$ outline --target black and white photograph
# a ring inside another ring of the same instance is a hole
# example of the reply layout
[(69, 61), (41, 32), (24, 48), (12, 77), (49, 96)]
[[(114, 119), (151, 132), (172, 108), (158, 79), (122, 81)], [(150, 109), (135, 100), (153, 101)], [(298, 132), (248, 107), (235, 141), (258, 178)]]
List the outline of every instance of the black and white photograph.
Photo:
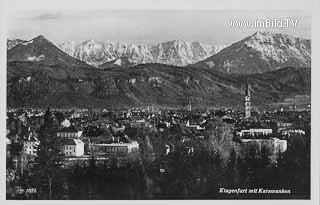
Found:
[(6, 25), (6, 86), (5, 155), (5, 200), (221, 200), (246, 199), (265, 200), (270, 199), (311, 200), (311, 158), (313, 138), (311, 130), (311, 99), (312, 13), (304, 10), (276, 9), (272, 10), (220, 9), (111, 9), (98, 7), (94, 9), (12, 9), (7, 12)]

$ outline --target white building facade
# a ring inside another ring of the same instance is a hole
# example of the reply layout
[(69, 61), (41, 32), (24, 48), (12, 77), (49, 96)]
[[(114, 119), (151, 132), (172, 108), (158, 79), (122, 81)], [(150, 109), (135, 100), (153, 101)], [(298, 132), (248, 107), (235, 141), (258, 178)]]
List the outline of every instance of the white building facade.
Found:
[(24, 141), (23, 144), (23, 152), (28, 155), (37, 156), (37, 150), (39, 149), (37, 149), (40, 143), (39, 141)]
[(256, 136), (267, 135), (271, 135), (272, 133), (272, 129), (264, 129), (256, 128), (258, 129), (251, 128), (253, 129), (242, 130), (236, 133), (238, 136), (242, 137), (249, 136), (253, 136), (251, 137)]
[(101, 144), (89, 144), (89, 148), (90, 152), (97, 153), (103, 153), (109, 155), (125, 155), (138, 150), (139, 149), (139, 145), (137, 141), (133, 141), (129, 143), (119, 143)]
[(62, 154), (65, 154), (63, 155), (71, 157), (73, 156), (75, 157), (84, 155), (84, 142), (83, 144), (82, 140), (76, 139), (66, 139), (61, 142), (63, 143), (61, 147)]

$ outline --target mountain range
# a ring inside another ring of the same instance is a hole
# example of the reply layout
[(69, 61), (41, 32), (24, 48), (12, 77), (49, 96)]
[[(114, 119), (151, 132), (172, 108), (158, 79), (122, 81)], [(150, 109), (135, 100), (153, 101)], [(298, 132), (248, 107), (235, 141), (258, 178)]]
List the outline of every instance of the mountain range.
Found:
[(201, 42), (194, 42), (190, 43), (185, 41), (179, 40), (168, 41), (155, 44), (146, 44), (118, 42), (100, 42), (92, 40), (90, 40), (80, 43), (66, 42), (57, 46), (71, 56), (86, 62), (97, 67), (102, 64), (119, 59), (124, 57), (127, 58), (130, 63), (135, 65), (139, 64), (154, 63), (166, 64), (170, 65), (183, 66), (197, 62), (216, 53), (226, 46), (215, 46), (199, 43)]
[[(132, 64), (125, 55), (108, 63), (104, 63), (105, 69), (97, 68), (67, 54), (43, 36), (39, 36), (31, 40), (17, 45), (8, 50), (7, 77), (7, 102), (9, 107), (40, 106), (67, 107), (124, 107), (150, 105), (157, 105), (173, 107), (186, 106), (190, 98), (194, 106), (242, 106), (245, 82), (250, 82), (253, 92), (253, 105), (263, 105), (299, 95), (310, 95), (311, 83), (310, 85), (311, 71), (310, 67), (297, 64), (299, 66), (287, 66), (279, 68), (270, 69), (271, 71), (261, 73), (261, 69), (251, 75), (246, 72), (242, 73), (222, 72), (218, 69), (199, 66), (199, 64), (184, 66), (185, 67), (153, 63), (147, 63), (136, 65)], [(213, 56), (220, 55), (220, 53), (231, 49), (228, 47)]]
[[(225, 73), (248, 74), (259, 73), (276, 70), (285, 67), (311, 67), (311, 40), (299, 38), (283, 34), (264, 32), (257, 32), (252, 35), (245, 38), (229, 46), (222, 45), (218, 46), (207, 45), (197, 42), (190, 43), (179, 40), (158, 43), (153, 45), (143, 44), (129, 44), (121, 42), (98, 42), (93, 40), (89, 40), (82, 43), (73, 43), (67, 42), (56, 46), (72, 57), (80, 60), (99, 68), (121, 67), (128, 67), (140, 64), (155, 63), (179, 66), (190, 66), (211, 69)], [(28, 41), (17, 39), (15, 40), (8, 40), (7, 45), (9, 50), (19, 44), (26, 44)]]

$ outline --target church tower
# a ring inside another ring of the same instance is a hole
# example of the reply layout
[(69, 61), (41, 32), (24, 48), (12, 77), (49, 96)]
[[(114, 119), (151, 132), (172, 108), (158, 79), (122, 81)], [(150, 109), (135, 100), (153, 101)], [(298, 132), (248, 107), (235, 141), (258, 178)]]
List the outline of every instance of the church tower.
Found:
[(247, 82), (246, 84), (245, 97), (245, 118), (250, 118), (251, 116), (251, 99), (250, 86)]
[(188, 109), (190, 113), (192, 111), (192, 107), (190, 99), (190, 96), (189, 98)]

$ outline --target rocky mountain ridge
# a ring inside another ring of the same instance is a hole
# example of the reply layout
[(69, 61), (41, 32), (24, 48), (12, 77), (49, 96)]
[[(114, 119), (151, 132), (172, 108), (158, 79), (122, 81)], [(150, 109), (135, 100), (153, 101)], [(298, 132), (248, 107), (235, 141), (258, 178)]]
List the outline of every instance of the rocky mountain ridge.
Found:
[(220, 72), (229, 73), (243, 74), (260, 73), (277, 70), (288, 66), (299, 67), (311, 67), (311, 40), (299, 38), (283, 34), (264, 32), (257, 32), (252, 35), (241, 40), (225, 48), (218, 53), (204, 60), (194, 64), (195, 67), (209, 68)]

